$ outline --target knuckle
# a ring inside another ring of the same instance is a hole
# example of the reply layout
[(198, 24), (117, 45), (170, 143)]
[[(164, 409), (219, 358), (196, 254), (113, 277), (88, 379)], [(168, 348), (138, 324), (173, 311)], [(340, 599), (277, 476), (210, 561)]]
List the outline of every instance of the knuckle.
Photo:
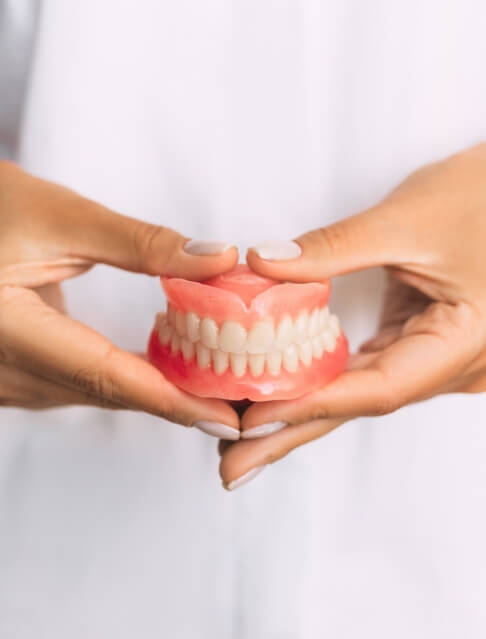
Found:
[(133, 236), (133, 243), (136, 262), (140, 271), (145, 271), (153, 275), (159, 274), (167, 257), (159, 250), (164, 236), (168, 231), (163, 227), (143, 222), (137, 222)]
[(331, 255), (339, 253), (343, 247), (347, 246), (349, 242), (349, 235), (346, 224), (342, 223), (336, 223), (338, 224), (333, 224), (327, 227), (320, 228), (317, 233), (317, 238), (322, 248), (323, 246), (326, 253)]
[(372, 410), (370, 414), (373, 416), (383, 416), (388, 415), (398, 410), (403, 404), (398, 395), (390, 392), (386, 392), (381, 394), (375, 399)]
[(73, 372), (71, 380), (75, 387), (81, 390), (89, 396), (95, 396), (108, 402), (116, 401), (116, 395), (115, 386), (112, 379), (105, 371), (81, 368)]

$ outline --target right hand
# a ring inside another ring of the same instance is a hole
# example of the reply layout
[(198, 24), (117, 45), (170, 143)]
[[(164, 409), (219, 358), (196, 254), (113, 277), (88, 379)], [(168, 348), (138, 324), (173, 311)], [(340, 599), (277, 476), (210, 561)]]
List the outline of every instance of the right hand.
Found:
[(62, 300), (58, 286), (61, 281), (84, 273), (96, 263), (105, 263), (125, 270), (153, 275), (179, 276), (188, 279), (203, 280), (231, 269), (238, 260), (237, 248), (211, 245), (205, 255), (190, 254), (183, 249), (188, 239), (167, 228), (151, 225), (116, 213), (65, 188), (29, 175), (12, 163), (0, 161), (0, 405), (39, 409), (72, 404), (83, 404), (145, 411), (177, 423), (190, 426), (199, 421), (216, 423), (239, 431), (239, 417), (226, 402), (219, 400), (204, 400), (186, 394), (168, 382), (160, 372), (139, 356), (123, 351), (97, 332), (67, 316), (62, 310)]

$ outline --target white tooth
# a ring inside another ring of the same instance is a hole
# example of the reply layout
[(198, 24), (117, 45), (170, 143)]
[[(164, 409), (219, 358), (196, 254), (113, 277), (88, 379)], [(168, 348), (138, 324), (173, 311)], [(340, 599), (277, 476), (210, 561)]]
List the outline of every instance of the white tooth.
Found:
[(289, 372), (295, 372), (298, 367), (298, 354), (296, 346), (293, 343), (284, 349), (283, 354), (283, 365), (285, 369)]
[(255, 354), (268, 352), (272, 347), (274, 340), (274, 332), (273, 323), (268, 320), (256, 322), (249, 331), (247, 340), (246, 349), (249, 353), (255, 353)]
[(180, 311), (177, 311), (175, 321), (176, 329), (179, 335), (182, 337), (186, 335), (186, 321), (185, 314)]
[(209, 367), (211, 360), (211, 353), (209, 349), (200, 342), (196, 343), (196, 349), (197, 363), (198, 367), (202, 369)]
[(195, 349), (194, 344), (185, 337), (181, 339), (181, 348), (183, 355), (185, 361), (189, 361), (194, 355)]
[(295, 322), (295, 341), (299, 344), (301, 344), (307, 340), (308, 336), (308, 330), (309, 316), (307, 311), (302, 311), (298, 316)]
[(181, 343), (181, 339), (179, 335), (174, 331), (172, 336), (171, 343), (171, 350), (172, 354), (176, 354), (180, 349)]
[(222, 326), (219, 332), (219, 349), (226, 352), (232, 352), (236, 353), (245, 351), (247, 335), (246, 329), (238, 323), (233, 321), (225, 321)]
[(329, 312), (329, 308), (326, 306), (320, 310), (319, 327), (319, 333), (321, 333), (327, 328), (328, 324)]
[(339, 321), (336, 315), (330, 315), (328, 322), (331, 329), (331, 330), (335, 336), (336, 337), (338, 337), (340, 333), (340, 328)]
[(312, 343), (313, 357), (319, 359), (322, 357), (324, 350), (324, 344), (323, 339), (321, 335), (317, 335), (319, 336), (314, 337), (312, 341)]
[(155, 324), (156, 328), (160, 330), (161, 329), (163, 325), (167, 323), (167, 318), (165, 313), (160, 313), (156, 314)]
[(336, 337), (331, 329), (326, 329), (321, 335), (322, 341), (323, 339), (324, 349), (328, 352), (333, 352), (335, 348), (336, 344)]
[(232, 373), (237, 377), (241, 377), (245, 374), (247, 363), (247, 353), (230, 353), (230, 362)]
[(309, 366), (312, 360), (312, 343), (309, 339), (299, 346), (299, 357), (302, 362), (305, 366)]
[(168, 322), (171, 326), (175, 327), (176, 319), (176, 311), (174, 307), (170, 304), (168, 304), (167, 311), (167, 316)]
[(319, 308), (315, 308), (310, 315), (308, 329), (308, 334), (311, 338), (314, 337), (320, 333), (319, 327), (320, 319), (320, 312)]
[(289, 315), (285, 315), (281, 320), (278, 326), (276, 333), (276, 346), (279, 350), (283, 350), (283, 349), (293, 342), (294, 332), (294, 325), (292, 319)]
[(265, 354), (249, 354), (248, 358), (248, 362), (251, 374), (255, 377), (258, 377), (263, 374), (264, 367), (265, 363)]
[(268, 371), (273, 375), (278, 375), (281, 371), (282, 355), (282, 351), (272, 351), (266, 355), (266, 359)]
[(204, 345), (210, 349), (218, 349), (218, 327), (216, 323), (213, 319), (206, 317), (201, 321), (200, 330), (201, 340)]
[(225, 373), (228, 368), (229, 364), (229, 353), (225, 352), (218, 349), (213, 351), (212, 352), (213, 364), (213, 368), (216, 375), (221, 375)]
[(187, 334), (190, 341), (194, 343), (199, 341), (200, 337), (200, 319), (196, 313), (192, 312), (188, 312), (186, 316)]
[(167, 345), (171, 340), (173, 332), (173, 328), (168, 324), (166, 323), (164, 324), (163, 324), (159, 332), (159, 337), (160, 341), (163, 345)]

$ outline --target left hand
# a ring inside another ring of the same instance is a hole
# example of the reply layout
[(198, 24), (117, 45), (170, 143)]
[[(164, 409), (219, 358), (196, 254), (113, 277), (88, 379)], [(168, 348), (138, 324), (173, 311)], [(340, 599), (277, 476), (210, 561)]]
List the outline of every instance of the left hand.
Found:
[[(316, 280), (382, 265), (387, 271), (389, 283), (378, 333), (351, 358), (348, 371), (326, 387), (293, 401), (271, 401), (252, 405), (242, 417), (241, 428), (246, 440), (223, 448), (220, 471), (226, 488), (236, 487), (254, 475), (255, 470), (282, 457), (295, 448), (325, 434), (354, 417), (388, 414), (407, 404), (449, 392), (480, 392), (486, 390), (486, 160), (486, 144), (482, 144), (418, 171), (412, 175), (377, 206), (332, 226), (305, 234), (295, 240), (302, 253), (298, 258), (271, 260), (266, 252), (259, 256), (258, 248), (250, 250), (247, 258), (252, 270), (272, 278), (300, 282)], [(268, 424), (269, 433), (276, 422), (285, 423), (285, 428), (265, 438), (251, 440), (251, 428)]]

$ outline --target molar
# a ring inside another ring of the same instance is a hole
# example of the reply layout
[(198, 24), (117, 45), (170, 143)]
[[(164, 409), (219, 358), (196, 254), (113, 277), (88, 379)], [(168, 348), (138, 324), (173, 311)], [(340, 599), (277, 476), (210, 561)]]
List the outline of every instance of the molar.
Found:
[(313, 338), (319, 334), (320, 330), (319, 331), (320, 317), (320, 309), (316, 307), (312, 312), (309, 318), (308, 333), (309, 337)]
[(171, 344), (171, 350), (172, 354), (177, 354), (180, 349), (181, 343), (181, 339), (179, 335), (174, 331), (172, 335)]
[(331, 330), (335, 337), (338, 337), (340, 333), (340, 328), (339, 321), (336, 315), (330, 315), (328, 322), (328, 326)]
[(165, 322), (161, 325), (159, 332), (159, 337), (161, 344), (166, 345), (171, 341), (173, 330), (172, 326), (171, 326)]
[(273, 345), (274, 339), (275, 338), (273, 324), (270, 320), (257, 321), (249, 331), (246, 346), (246, 350), (251, 354), (260, 354), (268, 352)]
[(207, 348), (212, 349), (218, 349), (218, 327), (215, 321), (211, 318), (205, 317), (201, 322), (200, 329), (201, 341)]
[(312, 347), (313, 357), (319, 359), (322, 357), (324, 350), (324, 342), (321, 334), (312, 339)]
[(219, 333), (219, 349), (224, 350), (222, 351), (237, 353), (245, 351), (247, 336), (247, 331), (243, 326), (236, 322), (228, 320), (223, 323)]
[(167, 320), (170, 325), (174, 327), (175, 327), (176, 323), (176, 311), (174, 307), (170, 304), (168, 304), (167, 309)]
[(327, 352), (334, 352), (336, 345), (336, 338), (332, 330), (328, 328), (328, 329), (323, 332), (321, 336), (323, 341), (324, 347)]

